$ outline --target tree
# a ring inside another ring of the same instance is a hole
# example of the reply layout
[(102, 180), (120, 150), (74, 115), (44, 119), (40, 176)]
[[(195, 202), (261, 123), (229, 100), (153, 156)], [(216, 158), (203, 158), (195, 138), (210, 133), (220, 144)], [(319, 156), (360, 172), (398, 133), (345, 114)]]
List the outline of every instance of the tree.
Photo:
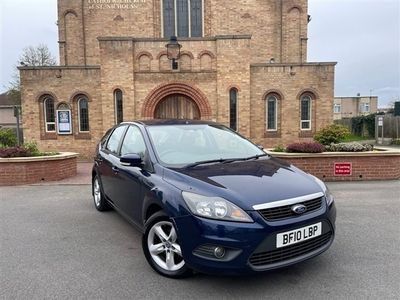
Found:
[[(56, 65), (56, 59), (51, 53), (47, 46), (48, 45), (40, 44), (35, 47), (31, 46), (24, 48), (19, 58), (18, 65), (23, 66), (51, 66)], [(8, 89), (8, 96), (13, 100), (15, 104), (20, 104), (21, 102), (20, 82), (19, 71), (15, 65), (15, 71), (11, 81), (9, 82)]]
[(56, 60), (48, 48), (47, 45), (41, 44), (36, 47), (31, 46), (24, 48), (22, 54), (19, 59), (19, 63), (24, 66), (52, 66), (56, 64)]

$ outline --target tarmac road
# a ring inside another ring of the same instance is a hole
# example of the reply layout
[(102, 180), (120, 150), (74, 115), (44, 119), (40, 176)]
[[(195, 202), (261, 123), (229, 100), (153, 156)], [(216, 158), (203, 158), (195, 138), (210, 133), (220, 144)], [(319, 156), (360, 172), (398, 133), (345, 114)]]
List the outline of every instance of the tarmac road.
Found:
[(379, 182), (330, 183), (329, 187), (336, 197), (336, 203), (338, 211), (336, 239), (330, 249), (321, 256), (288, 268), (248, 277), (218, 277), (198, 274), (188, 279), (176, 280), (164, 278), (153, 272), (144, 259), (141, 248), (141, 235), (115, 212), (98, 213), (93, 206), (89, 186), (44, 186), (0, 187), (0, 299), (46, 299), (50, 298), (101, 299), (313, 299), (400, 299), (400, 181), (381, 181)]

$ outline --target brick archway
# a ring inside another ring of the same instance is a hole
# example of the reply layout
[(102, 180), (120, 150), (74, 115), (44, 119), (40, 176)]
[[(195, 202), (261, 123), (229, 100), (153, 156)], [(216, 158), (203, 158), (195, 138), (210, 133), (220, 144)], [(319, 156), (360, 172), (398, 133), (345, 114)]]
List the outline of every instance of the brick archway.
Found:
[(200, 118), (206, 120), (211, 119), (211, 108), (206, 97), (202, 91), (196, 87), (187, 83), (183, 83), (175, 82), (173, 83), (161, 84), (151, 91), (145, 99), (142, 110), (142, 117), (146, 119), (150, 119), (154, 118), (155, 111), (157, 104), (168, 96), (175, 94), (180, 94), (188, 97), (192, 99), (197, 105), (200, 111)]

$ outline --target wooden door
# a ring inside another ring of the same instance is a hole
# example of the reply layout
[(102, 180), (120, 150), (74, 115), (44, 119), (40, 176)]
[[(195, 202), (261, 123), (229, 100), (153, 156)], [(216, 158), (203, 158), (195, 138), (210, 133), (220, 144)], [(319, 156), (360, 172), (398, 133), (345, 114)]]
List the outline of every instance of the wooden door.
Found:
[(160, 101), (155, 110), (155, 118), (158, 119), (200, 119), (200, 112), (198, 107), (196, 103), (191, 99), (183, 95), (175, 94), (176, 95), (171, 95)]

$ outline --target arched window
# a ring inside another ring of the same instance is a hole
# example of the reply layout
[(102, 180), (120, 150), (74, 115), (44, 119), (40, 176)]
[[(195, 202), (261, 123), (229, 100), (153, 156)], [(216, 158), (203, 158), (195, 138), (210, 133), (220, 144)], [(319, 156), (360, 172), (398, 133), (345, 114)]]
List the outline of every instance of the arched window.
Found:
[(203, 0), (163, 0), (162, 3), (163, 31), (163, 36), (167, 38), (171, 36), (186, 37), (203, 37)]
[(89, 130), (89, 116), (88, 99), (85, 97), (83, 96), (78, 99), (78, 111), (79, 131), (82, 132), (88, 132)]
[(311, 130), (311, 116), (312, 104), (312, 100), (310, 96), (308, 95), (303, 95), (302, 97), (301, 95), (300, 108), (301, 112), (300, 113), (301, 117), (300, 124), (300, 129), (303, 130)]
[(274, 95), (268, 95), (266, 101), (266, 130), (269, 131), (277, 131), (278, 125), (277, 127), (278, 121), (278, 98)]
[(118, 89), (114, 91), (115, 111), (115, 116), (116, 124), (123, 122), (123, 94), (121, 90)]
[(45, 131), (48, 132), (54, 132), (56, 131), (55, 124), (55, 118), (54, 99), (51, 97), (46, 97), (43, 102), (44, 112)]
[(230, 91), (230, 96), (229, 94), (230, 99), (229, 104), (230, 102), (229, 110), (230, 108), (229, 118), (230, 116), (230, 128), (236, 131), (237, 129), (237, 100), (238, 92), (236, 88), (232, 88)]
[(57, 107), (57, 110), (70, 110), (70, 108), (68, 104), (64, 103), (60, 103)]

